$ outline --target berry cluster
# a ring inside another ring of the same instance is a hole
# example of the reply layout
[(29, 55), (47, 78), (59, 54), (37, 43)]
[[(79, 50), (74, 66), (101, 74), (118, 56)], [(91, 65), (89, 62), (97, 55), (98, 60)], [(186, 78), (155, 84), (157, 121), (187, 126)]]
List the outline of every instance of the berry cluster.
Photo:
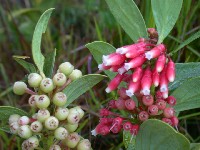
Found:
[(25, 116), (20, 116), (16, 114), (11, 115), (9, 119), (10, 131), (14, 134), (18, 134), (21, 138), (26, 139), (22, 144), (22, 150), (31, 150), (36, 149), (41, 146), (40, 141), (44, 142), (42, 145), (44, 146), (45, 144), (44, 138), (47, 139), (53, 135), (54, 141), (49, 149), (52, 150), (61, 150), (61, 148), (75, 148), (78, 150), (91, 150), (91, 145), (89, 140), (82, 138), (79, 134), (75, 132), (78, 127), (79, 120), (84, 116), (84, 111), (78, 106), (69, 109), (64, 106), (67, 102), (67, 96), (62, 91), (68, 84), (82, 76), (82, 72), (79, 70), (73, 68), (75, 67), (68, 62), (65, 62), (60, 65), (57, 72), (52, 79), (44, 77), (36, 73), (32, 73), (28, 75), (28, 84), (32, 89), (27, 87), (26, 83), (20, 81), (15, 83), (13, 87), (14, 94), (21, 95), (27, 93), (31, 95), (28, 101), (29, 104), (35, 113), (31, 117)]
[[(115, 90), (119, 87), (121, 82), (126, 82), (126, 87), (119, 88), (118, 93), (119, 97), (118, 100), (112, 100), (108, 102), (108, 107), (100, 110), (100, 122), (92, 132), (93, 135), (100, 134), (105, 135), (111, 132), (113, 133), (117, 133), (121, 131), (121, 129), (128, 130), (133, 135), (137, 134), (141, 123), (146, 120), (150, 118), (155, 118), (160, 119), (165, 122), (175, 127), (178, 125), (178, 120), (176, 116), (173, 107), (176, 103), (176, 99), (172, 96), (168, 96), (168, 86), (169, 82), (173, 82), (175, 78), (175, 64), (171, 59), (166, 53), (166, 47), (164, 44), (160, 44), (156, 45), (158, 37), (156, 30), (151, 27), (148, 31), (149, 35), (149, 39), (140, 38), (137, 43), (131, 45), (127, 45), (116, 49), (116, 52), (103, 57), (103, 63), (98, 66), (99, 70), (109, 70), (113, 72), (117, 72), (117, 74), (111, 81), (105, 91), (108, 93)], [(131, 116), (131, 118), (121, 116), (111, 111), (112, 109), (124, 110), (128, 112)], [(130, 98), (135, 95), (135, 98)]]

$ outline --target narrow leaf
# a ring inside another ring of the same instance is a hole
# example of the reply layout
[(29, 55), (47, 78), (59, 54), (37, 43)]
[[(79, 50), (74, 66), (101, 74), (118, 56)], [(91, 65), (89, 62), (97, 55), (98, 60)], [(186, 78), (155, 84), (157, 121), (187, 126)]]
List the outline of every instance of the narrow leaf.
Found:
[(113, 14), (115, 18), (122, 27), (126, 33), (130, 36), (133, 41), (136, 42), (138, 39), (139, 38), (143, 37), (146, 38), (148, 37), (147, 32), (146, 26), (143, 18), (137, 6), (133, 0), (126, 0), (125, 2), (122, 0), (106, 0), (107, 3), (112, 14)]
[(56, 48), (54, 51), (46, 55), (45, 59), (44, 68), (44, 74), (48, 77), (52, 77), (52, 75), (54, 67), (56, 52)]
[(42, 72), (43, 74), (44, 58), (44, 57), (41, 52), (41, 46), (42, 34), (45, 33), (49, 19), (51, 14), (54, 9), (55, 8), (51, 8), (47, 10), (42, 14), (42, 15), (38, 21), (33, 34), (32, 45), (32, 51), (33, 59), (41, 74)]
[(159, 36), (158, 43), (162, 43), (165, 38), (170, 32), (174, 26), (177, 20), (181, 10), (183, 0), (151, 0), (152, 7), (154, 18), (158, 32)]
[(189, 150), (189, 146), (190, 147), (188, 139), (181, 134), (179, 133), (170, 126), (167, 124), (159, 120), (154, 119), (150, 119), (146, 121), (140, 126), (140, 128), (139, 132), (136, 138), (136, 150)]
[(74, 81), (65, 88), (63, 92), (67, 95), (67, 104), (65, 105), (66, 107), (70, 104), (81, 95), (83, 94), (94, 86), (98, 83), (105, 78), (105, 76), (97, 74), (92, 74), (90, 75), (86, 75)]
[[(115, 48), (111, 45), (105, 42), (99, 41), (94, 41), (96, 42), (89, 43), (85, 46), (89, 49), (97, 63), (100, 64), (102, 63), (102, 57), (103, 55), (107, 55), (116, 51), (116, 48)], [(117, 74), (109, 71), (105, 71), (105, 72), (111, 80), (115, 75)]]

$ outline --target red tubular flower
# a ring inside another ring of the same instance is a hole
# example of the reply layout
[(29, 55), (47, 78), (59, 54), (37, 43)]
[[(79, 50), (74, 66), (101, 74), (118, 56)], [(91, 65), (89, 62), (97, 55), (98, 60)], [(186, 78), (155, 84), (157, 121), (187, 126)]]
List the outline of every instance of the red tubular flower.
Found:
[(148, 113), (152, 116), (159, 114), (158, 113), (158, 109), (157, 105), (152, 105), (148, 107)]
[(162, 72), (161, 71), (160, 78), (160, 90), (161, 92), (165, 92), (168, 91), (168, 80), (166, 76), (166, 66)]
[(109, 127), (109, 126), (101, 124), (98, 124), (95, 129), (96, 134), (105, 135), (106, 135), (110, 132)]
[(149, 60), (154, 59), (152, 58), (156, 58), (162, 54), (163, 54), (166, 49), (164, 45), (165, 44), (160, 44), (158, 45), (149, 51), (145, 53), (145, 57)]
[(118, 72), (118, 69), (122, 67), (121, 65), (117, 65), (115, 66), (111, 66), (109, 70), (113, 72)]
[(101, 64), (99, 64), (98, 67), (99, 70), (108, 70), (112, 67), (110, 66), (105, 66), (105, 64), (103, 63)]
[(160, 79), (160, 75), (155, 68), (152, 73), (152, 81), (155, 87), (157, 87), (159, 85)]
[(166, 61), (166, 56), (163, 54), (159, 56), (157, 61), (156, 62), (156, 70), (157, 72), (161, 72), (163, 69), (165, 65)]
[(140, 48), (128, 51), (125, 55), (127, 58), (134, 58), (140, 55), (145, 53), (146, 49), (147, 50), (149, 49), (145, 47), (140, 47)]
[(120, 132), (122, 127), (121, 125), (116, 125), (112, 127), (111, 127), (110, 131), (112, 131), (112, 133), (116, 134)]
[(109, 93), (117, 88), (118, 86), (121, 82), (124, 76), (119, 74), (117, 74), (111, 81), (108, 85), (108, 86), (105, 91), (108, 93)]
[(170, 60), (167, 65), (166, 75), (168, 80), (171, 82), (173, 82), (175, 79), (175, 64), (170, 58)]
[(136, 82), (140, 80), (142, 76), (143, 71), (142, 68), (143, 67), (137, 67), (132, 75), (132, 78), (133, 82)]
[(168, 93), (169, 95), (168, 90), (168, 89), (167, 87), (167, 91), (163, 92), (162, 91), (163, 97), (164, 99), (168, 98)]
[(134, 82), (130, 81), (129, 83), (128, 90), (126, 90), (126, 94), (130, 97), (134, 95), (134, 93), (140, 89), (140, 81), (136, 82)]
[(147, 67), (144, 72), (144, 74), (141, 80), (141, 85), (142, 93), (145, 95), (149, 95), (150, 93), (150, 88), (152, 84), (152, 73), (150, 67)]
[(124, 64), (125, 58), (126, 60), (125, 56), (117, 53), (115, 53), (105, 56), (103, 56), (103, 62), (105, 65), (106, 66), (121, 65), (123, 62)]

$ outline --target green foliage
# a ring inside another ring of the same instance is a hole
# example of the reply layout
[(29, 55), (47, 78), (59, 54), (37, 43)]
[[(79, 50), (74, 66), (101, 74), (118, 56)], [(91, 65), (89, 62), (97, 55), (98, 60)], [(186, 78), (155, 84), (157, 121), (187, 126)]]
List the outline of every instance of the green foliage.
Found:
[(131, 150), (135, 149), (135, 144), (136, 136), (134, 136), (129, 132), (131, 131), (125, 131), (124, 129), (123, 134), (123, 141), (124, 145), (127, 150), (130, 149), (130, 150), (133, 149)]
[(190, 150), (199, 150), (200, 148), (200, 143), (191, 143), (190, 146)]

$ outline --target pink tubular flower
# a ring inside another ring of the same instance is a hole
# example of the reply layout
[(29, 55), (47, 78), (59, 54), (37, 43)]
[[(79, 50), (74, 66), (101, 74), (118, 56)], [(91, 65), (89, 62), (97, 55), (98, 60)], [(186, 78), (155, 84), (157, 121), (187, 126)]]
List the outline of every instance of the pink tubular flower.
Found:
[(130, 81), (129, 83), (128, 90), (126, 90), (126, 93), (129, 97), (133, 96), (135, 92), (139, 90), (140, 86), (140, 81), (136, 82)]
[(144, 74), (141, 80), (141, 85), (142, 93), (145, 95), (149, 95), (150, 93), (150, 89), (152, 82), (152, 73), (150, 67), (147, 67), (144, 72)]
[(156, 70), (157, 72), (161, 72), (163, 69), (165, 65), (166, 60), (166, 56), (163, 54), (159, 56), (157, 61), (156, 62)]
[(145, 47), (141, 47), (133, 50), (128, 51), (125, 55), (127, 58), (134, 58), (140, 55), (145, 53), (146, 49), (147, 50), (149, 49)]
[(136, 82), (140, 80), (142, 76), (143, 71), (141, 67), (137, 67), (132, 75), (132, 78), (133, 82)]
[(162, 54), (166, 49), (164, 45), (165, 44), (160, 44), (158, 45), (149, 51), (145, 53), (145, 57), (149, 60), (154, 59), (152, 58), (156, 58)]
[[(122, 67), (121, 65), (117, 65), (115, 66), (111, 66), (111, 68), (109, 70), (113, 72), (118, 72), (118, 69)], [(123, 74), (123, 73), (122, 72), (122, 74)]]
[(145, 55), (141, 55), (133, 59), (127, 63), (124, 64), (124, 67), (127, 71), (132, 68), (140, 67), (146, 60)]
[(166, 75), (168, 80), (171, 82), (173, 82), (175, 78), (175, 64), (170, 58), (170, 60), (167, 65)]
[(107, 70), (111, 68), (111, 66), (105, 66), (105, 64), (103, 63), (101, 64), (99, 64), (98, 67), (99, 70)]
[(126, 60), (125, 56), (117, 53), (115, 53), (105, 56), (103, 56), (103, 62), (105, 65), (106, 66), (121, 65), (123, 62), (124, 64), (125, 58)]
[(124, 64), (122, 67), (117, 70), (120, 75), (121, 73), (121, 75), (127, 71), (124, 67)]
[(124, 76), (119, 74), (117, 74), (111, 81), (108, 85), (108, 86), (105, 91), (108, 93), (109, 93), (117, 88), (120, 83), (122, 80)]
[(169, 95), (168, 89), (167, 87), (167, 91), (163, 92), (162, 93), (164, 99), (168, 98), (168, 93)]
[(168, 91), (168, 80), (166, 76), (166, 66), (162, 72), (161, 71), (160, 78), (160, 90), (161, 92), (165, 92)]
[(109, 127), (110, 126), (105, 125), (100, 123), (100, 124), (97, 125), (95, 129), (91, 131), (93, 133), (91, 134), (95, 136), (99, 134), (102, 135), (106, 135), (110, 132)]
[(155, 68), (152, 73), (152, 81), (155, 87), (157, 87), (159, 85), (160, 79), (160, 75)]

